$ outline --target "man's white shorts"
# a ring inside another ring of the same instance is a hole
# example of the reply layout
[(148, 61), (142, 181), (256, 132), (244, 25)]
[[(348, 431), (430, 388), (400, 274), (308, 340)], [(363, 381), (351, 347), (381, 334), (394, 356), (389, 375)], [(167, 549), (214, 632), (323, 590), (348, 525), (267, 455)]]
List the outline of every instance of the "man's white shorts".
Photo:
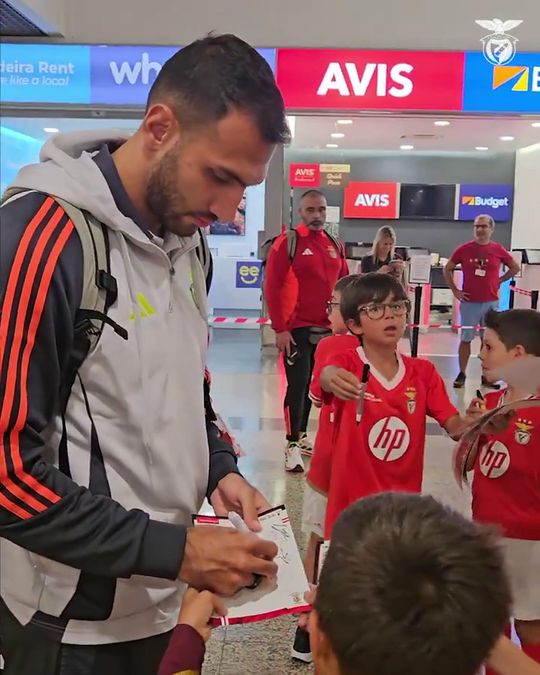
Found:
[(502, 543), (506, 566), (510, 579), (513, 595), (513, 614), (514, 618), (526, 621), (540, 619), (540, 541), (537, 541), (503, 538)]

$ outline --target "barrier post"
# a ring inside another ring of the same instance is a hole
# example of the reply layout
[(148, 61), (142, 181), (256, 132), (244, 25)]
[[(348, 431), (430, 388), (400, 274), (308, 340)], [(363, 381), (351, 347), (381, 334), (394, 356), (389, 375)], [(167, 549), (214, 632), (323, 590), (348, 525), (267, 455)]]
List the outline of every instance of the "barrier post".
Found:
[(419, 331), (419, 327), (421, 316), (421, 307), (423, 286), (419, 285), (416, 285), (414, 291), (414, 307), (413, 326), (411, 336), (411, 357), (417, 357), (418, 353)]
[(539, 290), (532, 290), (531, 293), (531, 309), (537, 310), (538, 308)]
[(514, 309), (515, 291), (516, 282), (513, 278), (510, 282), (509, 304), (509, 309)]

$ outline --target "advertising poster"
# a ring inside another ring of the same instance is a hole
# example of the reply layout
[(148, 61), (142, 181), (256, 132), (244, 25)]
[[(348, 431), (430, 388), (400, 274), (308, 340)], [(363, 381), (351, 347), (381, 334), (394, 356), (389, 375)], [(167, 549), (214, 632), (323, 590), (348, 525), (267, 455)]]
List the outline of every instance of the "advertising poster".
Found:
[(476, 216), (484, 214), (492, 216), (495, 221), (509, 221), (511, 218), (513, 195), (513, 185), (465, 184), (459, 185), (459, 199), (457, 220), (473, 220)]

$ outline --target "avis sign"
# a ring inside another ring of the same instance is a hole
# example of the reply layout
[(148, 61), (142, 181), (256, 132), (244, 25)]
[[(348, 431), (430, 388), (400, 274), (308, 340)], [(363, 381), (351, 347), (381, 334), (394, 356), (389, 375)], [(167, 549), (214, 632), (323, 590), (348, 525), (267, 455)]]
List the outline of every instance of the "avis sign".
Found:
[(320, 165), (316, 164), (290, 164), (289, 171), (289, 177), (290, 187), (295, 188), (316, 188), (320, 187)]
[(399, 184), (387, 182), (350, 182), (344, 192), (344, 218), (394, 219), (398, 217), (399, 201)]
[(277, 79), (287, 107), (291, 109), (383, 109), (451, 111), (461, 110), (464, 63), (464, 53), (444, 52), (429, 52), (330, 50), (303, 50), (285, 49), (278, 52)]

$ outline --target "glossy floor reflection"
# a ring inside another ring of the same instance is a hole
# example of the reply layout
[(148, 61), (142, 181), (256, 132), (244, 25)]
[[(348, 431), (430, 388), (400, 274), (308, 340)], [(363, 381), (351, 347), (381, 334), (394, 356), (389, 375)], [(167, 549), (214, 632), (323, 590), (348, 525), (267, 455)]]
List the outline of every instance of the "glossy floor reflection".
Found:
[[(239, 461), (243, 474), (264, 493), (272, 504), (286, 503), (300, 548), (305, 542), (300, 530), (304, 480), (302, 476), (286, 474), (283, 468), (284, 428), (281, 413), (285, 384), (283, 372), (275, 356), (261, 353), (259, 330), (215, 329), (213, 333), (209, 362), (213, 377), (212, 389), (215, 407), (229, 422), (247, 455)], [(209, 643), (204, 671), (207, 675), (271, 675), (314, 671), (310, 666), (292, 663), (289, 653), (295, 627), (295, 618), (286, 618), (243, 626), (228, 627), (215, 630)], [(459, 490), (454, 481), (451, 470), (452, 441), (442, 434), (436, 423), (428, 423), (425, 466), (424, 490), (464, 513), (469, 513), (469, 494)], [(478, 358), (471, 359), (467, 384), (464, 390), (456, 392), (450, 387), (457, 370), (457, 336), (447, 331), (420, 336), (420, 353), (432, 359), (443, 376), (453, 399), (462, 410), (480, 385), (480, 369)], [(316, 415), (309, 425), (313, 435), (316, 429)], [(402, 352), (408, 352), (408, 344), (403, 341)]]

